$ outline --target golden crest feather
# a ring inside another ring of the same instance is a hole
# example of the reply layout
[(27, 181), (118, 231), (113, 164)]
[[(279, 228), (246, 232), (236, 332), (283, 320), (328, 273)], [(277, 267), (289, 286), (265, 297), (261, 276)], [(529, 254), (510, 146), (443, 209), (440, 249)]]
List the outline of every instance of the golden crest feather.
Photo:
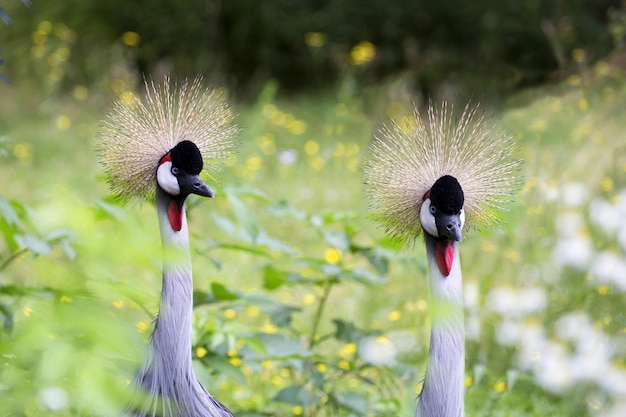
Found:
[(392, 237), (401, 240), (415, 240), (421, 233), (420, 212), (424, 197), (437, 179), (446, 174), (455, 177), (459, 182), (465, 194), (464, 210), (469, 227), (498, 222), (497, 212), (522, 182), (519, 176), (520, 160), (510, 159), (516, 147), (511, 135), (499, 128), (493, 118), (484, 115), (477, 106), (467, 105), (459, 117), (455, 117), (452, 106), (444, 102), (439, 107), (429, 104), (425, 121), (416, 108), (405, 128), (392, 121), (381, 124), (375, 128), (362, 171), (365, 187), (365, 196), (374, 217)]
[(204, 163), (204, 171), (214, 178), (221, 166), (215, 160), (224, 158), (233, 152), (237, 144), (235, 137), (239, 129), (233, 122), (234, 116), (228, 104), (220, 98), (219, 90), (203, 86), (202, 77), (198, 77), (191, 81), (186, 80), (180, 86), (166, 78), (160, 86), (151, 81), (145, 81), (145, 95), (143, 99), (133, 93), (123, 93), (113, 105), (111, 110), (103, 121), (99, 133), (100, 143), (98, 151), (103, 169), (112, 190), (121, 200), (125, 201), (133, 198), (144, 199), (154, 191), (155, 172), (162, 157), (178, 143), (184, 140), (190, 140), (200, 149)]

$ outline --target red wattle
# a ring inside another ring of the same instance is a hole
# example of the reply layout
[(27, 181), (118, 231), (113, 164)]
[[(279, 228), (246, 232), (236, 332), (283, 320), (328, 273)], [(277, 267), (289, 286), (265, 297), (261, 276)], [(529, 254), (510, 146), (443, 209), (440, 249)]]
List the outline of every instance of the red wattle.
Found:
[(439, 241), (437, 242), (436, 255), (437, 264), (442, 275), (445, 277), (449, 276), (454, 257), (454, 251), (452, 241), (447, 239), (443, 242)]
[(179, 204), (173, 200), (169, 202), (168, 211), (168, 218), (171, 226), (174, 231), (180, 231), (182, 227), (182, 219), (183, 215), (182, 206), (179, 207)]
[(171, 161), (171, 155), (169, 152), (164, 156), (163, 156), (159, 163), (159, 165), (169, 161), (170, 163)]

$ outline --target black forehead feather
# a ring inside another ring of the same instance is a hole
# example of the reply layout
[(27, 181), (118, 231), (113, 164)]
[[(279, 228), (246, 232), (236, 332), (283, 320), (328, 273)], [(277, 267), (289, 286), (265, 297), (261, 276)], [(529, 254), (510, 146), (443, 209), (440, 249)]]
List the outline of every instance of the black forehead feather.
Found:
[(457, 179), (449, 175), (444, 175), (437, 180), (433, 185), (430, 191), (430, 196), (431, 204), (441, 211), (446, 214), (457, 214), (462, 209), (464, 202), (464, 193)]
[(196, 175), (202, 171), (203, 165), (203, 161), (201, 153), (198, 148), (192, 141), (184, 140), (177, 144), (170, 152), (172, 163), (173, 165), (189, 174)]

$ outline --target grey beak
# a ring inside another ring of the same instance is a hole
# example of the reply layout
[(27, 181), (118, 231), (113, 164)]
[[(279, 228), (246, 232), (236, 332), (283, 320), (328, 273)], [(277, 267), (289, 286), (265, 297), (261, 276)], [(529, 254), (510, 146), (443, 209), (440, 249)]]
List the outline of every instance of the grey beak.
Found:
[(178, 176), (178, 182), (180, 187), (181, 193), (188, 194), (195, 194), (201, 196), (212, 198), (215, 195), (213, 190), (207, 185), (203, 182), (199, 175), (188, 175)]
[(445, 237), (452, 240), (457, 241), (461, 241), (462, 237), (461, 231), (462, 223), (459, 215), (453, 215), (439, 214), (436, 218), (436, 224), (438, 231), (439, 237)]

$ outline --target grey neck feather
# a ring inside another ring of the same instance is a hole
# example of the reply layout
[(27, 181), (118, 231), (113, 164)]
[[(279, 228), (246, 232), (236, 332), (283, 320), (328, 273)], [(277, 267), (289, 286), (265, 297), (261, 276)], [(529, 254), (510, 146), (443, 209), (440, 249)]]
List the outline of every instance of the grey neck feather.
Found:
[(233, 417), (232, 413), (204, 389), (195, 376), (191, 359), (192, 337), (193, 282), (186, 215), (183, 213), (182, 228), (178, 233), (171, 228), (167, 214), (170, 197), (157, 186), (156, 199), (164, 256), (162, 293), (159, 314), (151, 338), (147, 357), (135, 381), (136, 386), (142, 391), (141, 397), (132, 407), (133, 416), (142, 417)]
[(458, 242), (453, 242), (454, 252), (454, 259), (449, 277), (444, 277), (439, 271), (435, 257), (436, 241), (433, 237), (425, 233), (425, 237), (430, 273), (430, 299), (432, 322), (429, 357), (426, 374), (416, 413), (416, 417), (462, 417), (464, 413), (464, 363), (465, 359), (462, 276), (458, 246)]

